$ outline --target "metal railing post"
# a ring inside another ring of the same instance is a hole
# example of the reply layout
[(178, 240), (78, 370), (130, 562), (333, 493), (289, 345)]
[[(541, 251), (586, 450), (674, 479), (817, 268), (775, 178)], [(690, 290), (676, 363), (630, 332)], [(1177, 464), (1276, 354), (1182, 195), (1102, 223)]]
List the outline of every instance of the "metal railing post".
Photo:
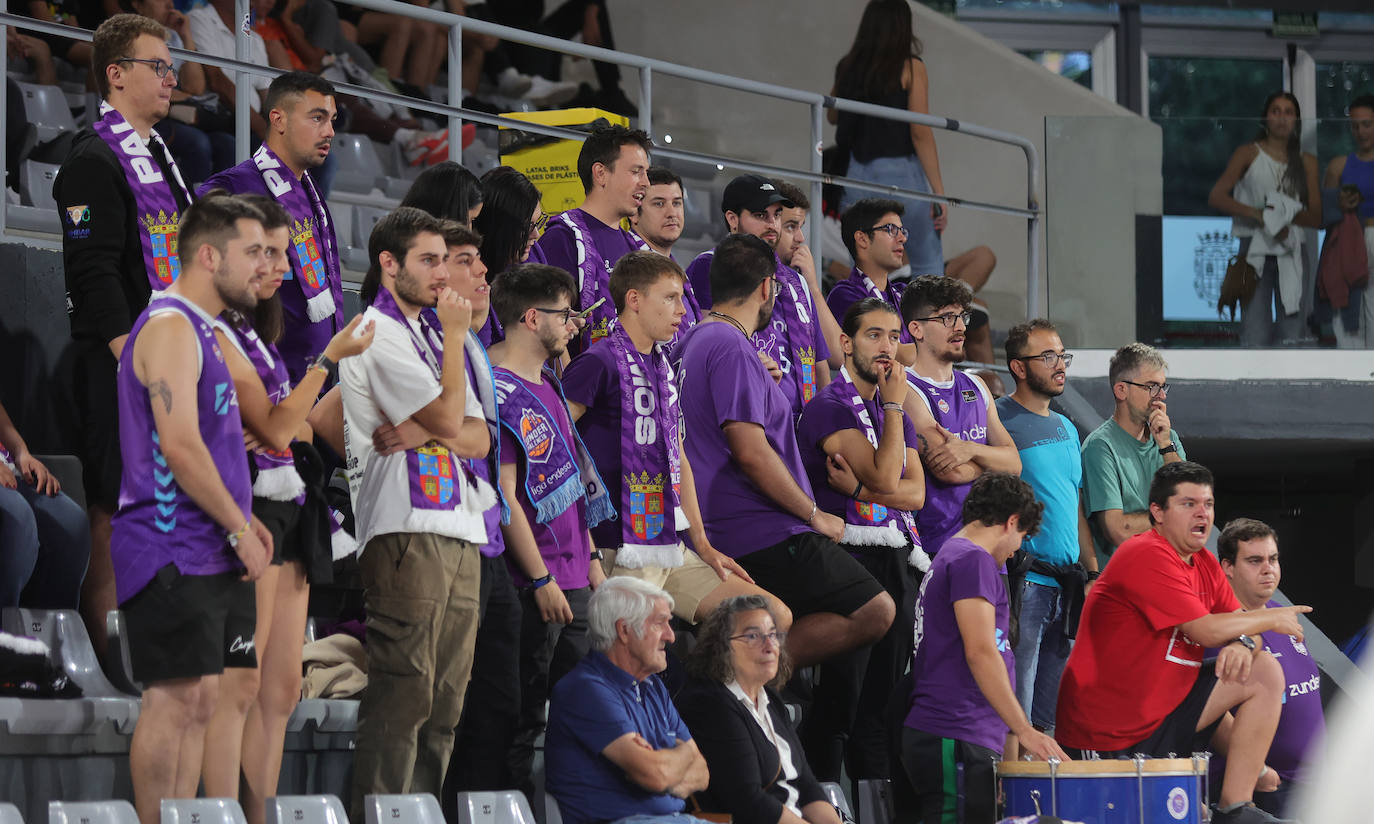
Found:
[[(251, 116), (250, 95), (256, 93), (250, 84), (250, 75), (239, 69), (234, 74), (236, 104), (235, 117), (235, 148), (236, 160), (241, 162), (249, 157), (250, 149), (250, 128)], [(250, 10), (248, 0), (235, 0), (235, 56), (238, 61), (245, 62), (250, 61), (248, 31)]]
[[(810, 187), (811, 208), (808, 218), (808, 245), (818, 269), (822, 258), (821, 241), (821, 228), (824, 218), (822, 200), (822, 182), (812, 180)], [(822, 172), (823, 121), (823, 102), (811, 103), (811, 143), (809, 147), (811, 171), (818, 174)], [(823, 273), (817, 270), (816, 275), (818, 284), (823, 283)], [(825, 300), (825, 295), (816, 295), (814, 300), (821, 301)]]
[[(463, 52), (462, 47), (462, 23), (455, 23), (449, 28), (448, 47), (448, 87), (449, 105), (456, 108), (461, 107), (463, 102), (461, 81)], [(448, 117), (448, 135), (449, 159), (458, 163), (462, 163), (462, 117), (455, 113)]]
[(640, 95), (638, 120), (640, 129), (644, 131), (652, 140), (653, 136), (652, 111), (652, 69), (648, 66), (644, 66), (639, 69), (640, 81)]
[[(8, 66), (7, 43), (7, 35), (8, 27), (0, 23), (0, 66)], [(0, 114), (7, 114), (8, 81), (0, 85)], [(5, 198), (4, 202), (0, 202), (0, 236), (6, 232), (6, 221), (8, 206), (8, 198)], [(8, 172), (7, 164), (8, 158), (8, 152), (5, 157), (0, 157), (0, 182), (6, 181)]]
[[(1027, 320), (1033, 319), (1041, 313), (1041, 291), (1040, 262), (1042, 213), (1038, 198), (1037, 186), (1039, 175), (1039, 155), (1033, 144), (1028, 144), (1025, 149), (1028, 171), (1028, 208), (1034, 211), (1028, 220), (1027, 298)], [(1047, 282), (1045, 288), (1047, 294)]]

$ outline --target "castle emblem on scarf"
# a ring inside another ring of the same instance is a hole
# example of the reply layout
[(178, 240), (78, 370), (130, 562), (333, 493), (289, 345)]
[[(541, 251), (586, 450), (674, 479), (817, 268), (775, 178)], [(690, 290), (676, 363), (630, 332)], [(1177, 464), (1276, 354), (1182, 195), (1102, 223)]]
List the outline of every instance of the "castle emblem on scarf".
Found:
[(853, 504), (855, 510), (858, 515), (867, 522), (877, 524), (885, 522), (888, 518), (888, 510), (886, 506), (874, 503), (855, 500)]
[(438, 504), (446, 504), (451, 500), (454, 490), (453, 469), (449, 450), (432, 442), (417, 449), (418, 465), (421, 489), (427, 499)]
[(325, 266), (319, 250), (318, 244), (309, 221), (294, 221), (291, 228), (292, 242), (302, 274), (312, 289), (319, 289), (326, 280)]
[(637, 476), (630, 474), (626, 479), (630, 487), (630, 508), (631, 528), (634, 535), (642, 540), (652, 540), (662, 532), (664, 525), (664, 476), (660, 473), (651, 479), (646, 472), (642, 472)]
[(809, 402), (816, 393), (815, 349), (811, 347), (799, 349), (799, 364), (801, 370), (803, 403)]
[(174, 211), (169, 217), (164, 211), (159, 211), (156, 217), (146, 213), (139, 221), (150, 236), (154, 274), (164, 286), (173, 283), (179, 275), (180, 267), (177, 244), (179, 215)]

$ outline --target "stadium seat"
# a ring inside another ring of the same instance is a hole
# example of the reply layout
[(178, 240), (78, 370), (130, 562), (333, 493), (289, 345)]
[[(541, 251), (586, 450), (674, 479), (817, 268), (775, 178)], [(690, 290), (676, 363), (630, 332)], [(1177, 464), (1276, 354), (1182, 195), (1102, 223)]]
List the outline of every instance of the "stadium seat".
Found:
[(13, 804), (6, 802), (0, 802), (0, 824), (24, 824), (23, 818), (18, 808)]
[(62, 492), (84, 509), (86, 508), (86, 503), (83, 480), (83, 471), (80, 459), (72, 455), (36, 455), (35, 457), (44, 464), (60, 483)]
[(161, 824), (246, 824), (245, 816), (237, 800), (226, 798), (204, 798), (170, 799), (163, 798), (161, 802)]
[(833, 782), (822, 782), (821, 786), (828, 800), (840, 811), (842, 820), (854, 820), (853, 814), (847, 798), (844, 794), (840, 784)]
[(891, 824), (894, 818), (894, 808), (892, 797), (891, 781), (884, 779), (862, 779), (857, 782), (856, 803), (858, 810), (857, 821), (861, 824)]
[(65, 131), (74, 131), (77, 127), (63, 91), (58, 86), (44, 86), (20, 82), (16, 84), (21, 91), (26, 119), (37, 129), (39, 143), (51, 140)]
[(545, 819), (544, 824), (562, 824), (561, 811), (556, 800), (551, 794), (545, 793), (544, 798)]
[(7, 229), (17, 229), (53, 235), (59, 235), (62, 231), (62, 226), (55, 208), (40, 208), (32, 206), (9, 204), (5, 208), (5, 220)]
[(23, 205), (56, 211), (56, 202), (53, 196), (53, 183), (60, 168), (60, 164), (50, 164), (29, 160), (24, 162), (20, 176), (20, 192)]
[(12, 634), (38, 638), (50, 647), (55, 663), (62, 669), (71, 681), (79, 687), (86, 698), (125, 698), (108, 680), (101, 669), (85, 627), (76, 610), (46, 610), (12, 607), (6, 607), (0, 615), (0, 626)]
[(343, 805), (338, 797), (331, 795), (297, 795), (295, 796), (279, 796), (267, 799), (266, 810), (266, 824), (349, 824)]
[(353, 210), (353, 240), (352, 247), (366, 251), (371, 233), (376, 224), (389, 213), (388, 209), (366, 206), (356, 206)]
[(133, 676), (128, 640), (128, 630), (123, 613), (119, 610), (110, 610), (107, 615), (107, 677), (117, 689), (128, 695), (141, 696), (142, 688)]
[(433, 795), (426, 793), (405, 795), (367, 795), (364, 802), (365, 812), (365, 824), (444, 824), (444, 818), (437, 800)]
[(130, 801), (120, 799), (101, 801), (49, 801), (49, 824), (138, 824), (139, 820), (135, 810)]
[(338, 157), (338, 167), (333, 183), (334, 190), (365, 194), (370, 193), (377, 185), (377, 181), (383, 170), (382, 162), (372, 142), (366, 136), (355, 134), (338, 134), (333, 141), (331, 152)]
[[(535, 818), (528, 802), (523, 793), (517, 790), (490, 792), (461, 792), (457, 794), (456, 803), (459, 824), (535, 824)], [(555, 824), (551, 818), (545, 824)]]

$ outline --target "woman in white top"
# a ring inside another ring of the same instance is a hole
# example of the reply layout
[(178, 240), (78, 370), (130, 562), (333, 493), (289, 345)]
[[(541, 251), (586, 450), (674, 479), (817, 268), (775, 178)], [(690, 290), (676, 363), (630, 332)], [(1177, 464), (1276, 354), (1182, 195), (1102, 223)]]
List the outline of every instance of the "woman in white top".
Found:
[(1319, 228), (1320, 208), (1316, 157), (1300, 150), (1301, 125), (1299, 101), (1289, 92), (1275, 92), (1265, 100), (1261, 128), (1254, 141), (1238, 147), (1209, 194), (1208, 205), (1233, 217), (1233, 235), (1241, 241), (1237, 257), (1250, 263), (1260, 277), (1252, 298), (1241, 309), (1240, 343), (1245, 347), (1262, 347), (1295, 342), (1304, 336), (1304, 297), (1311, 287), (1304, 271), (1300, 227)]

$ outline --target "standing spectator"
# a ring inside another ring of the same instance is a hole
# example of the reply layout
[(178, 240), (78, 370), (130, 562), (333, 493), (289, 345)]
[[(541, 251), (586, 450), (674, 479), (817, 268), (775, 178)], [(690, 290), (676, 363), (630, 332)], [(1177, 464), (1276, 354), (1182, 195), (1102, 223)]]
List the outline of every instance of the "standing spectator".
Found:
[[(350, 485), (367, 615), (368, 688), (360, 703), (351, 817), (361, 820), (364, 795), (375, 793), (441, 792), (472, 665), (479, 610), (480, 546), (486, 542), (484, 511), (496, 501), (493, 489), (468, 471), (463, 460), (485, 458), (491, 445), (481, 403), (468, 388), (463, 345), (444, 346), (444, 340), (462, 341), (471, 321), (471, 304), (448, 287), (447, 249), (440, 221), (417, 209), (402, 206), (378, 222), (369, 240), (371, 267), (361, 290), (370, 306), (363, 317), (375, 323), (374, 344), (359, 357), (348, 359), (340, 368)], [(400, 450), (378, 449), (373, 434), (384, 424), (419, 424), (428, 436), (420, 446)]]
[(783, 180), (775, 180), (774, 184), (792, 206), (783, 208), (779, 215), (779, 236), (776, 251), (781, 262), (800, 275), (830, 353), (828, 363), (832, 373), (844, 364), (839, 340), (840, 332), (839, 316), (833, 315), (825, 300), (814, 257), (806, 244), (805, 227), (811, 206), (808, 196), (802, 188)]
[(292, 71), (272, 79), (263, 104), (270, 122), (267, 138), (249, 160), (211, 178), (206, 187), (224, 187), (232, 192), (261, 194), (272, 198), (291, 215), (290, 240), (286, 250), (290, 263), (289, 280), (295, 281), (280, 293), (283, 316), (283, 333), (278, 347), (293, 385), (299, 384), (332, 337), (344, 328), (342, 274), (333, 218), (310, 173), (326, 161), (334, 134), (335, 92), (331, 83), (308, 72)]
[(1036, 319), (1012, 327), (1006, 343), (1007, 364), (1016, 382), (1016, 392), (995, 402), (1001, 419), (1019, 452), (1022, 465), (1021, 477), (1045, 506), (1041, 532), (1027, 538), (1023, 546), (1033, 561), (1012, 601), (1018, 606), (1019, 635), (1014, 649), (1016, 666), (1015, 688), (1023, 710), (1038, 730), (1053, 732), (1059, 679), (1067, 661), (1087, 584), (1097, 577), (1097, 561), (1081, 500), (1083, 468), (1077, 429), (1066, 417), (1050, 409), (1050, 402), (1064, 392), (1073, 354), (1066, 351), (1054, 325), (1046, 319)]
[[(1342, 214), (1354, 213), (1363, 226), (1368, 260), (1374, 262), (1374, 234), (1371, 230), (1374, 226), (1374, 95), (1365, 94), (1354, 99), (1348, 107), (1351, 134), (1355, 149), (1347, 155), (1336, 157), (1329, 161), (1323, 181), (1323, 189), (1340, 188), (1339, 203)], [(1341, 348), (1374, 348), (1374, 299), (1369, 298), (1367, 287), (1350, 290), (1347, 306), (1335, 312), (1332, 321), (1338, 344)]]
[[(927, 68), (920, 57), (922, 46), (914, 34), (911, 12), (906, 0), (871, 0), (865, 7), (852, 47), (836, 66), (832, 95), (929, 115)], [(931, 127), (830, 110), (827, 117), (837, 125), (836, 140), (850, 154), (847, 177), (943, 196), (944, 190), (935, 139)], [(906, 254), (913, 275), (946, 273), (940, 236), (949, 220), (943, 205), (905, 198)], [(860, 193), (846, 191), (839, 204), (842, 212), (860, 198)]]
[[(902, 221), (905, 209), (899, 201), (877, 198), (865, 198), (852, 204), (841, 217), (841, 233), (846, 247), (855, 263), (848, 276), (833, 287), (826, 299), (830, 310), (836, 317), (843, 317), (852, 304), (867, 297), (882, 299), (898, 310), (907, 284), (890, 280), (890, 275), (905, 266), (905, 241), (909, 234)], [(915, 346), (909, 329), (902, 328), (897, 357), (907, 367), (915, 361)]]
[(921, 457), (928, 475), (925, 504), (916, 517), (925, 550), (934, 556), (950, 536), (962, 526), (960, 512), (972, 481), (987, 471), (1019, 473), (1022, 465), (1015, 445), (1001, 422), (988, 389), (980, 379), (953, 368), (963, 357), (965, 336), (971, 314), (968, 309), (972, 294), (964, 283), (950, 277), (923, 275), (913, 280), (902, 296), (901, 313), (916, 346), (914, 364), (906, 372), (915, 392), (909, 393), (904, 407), (914, 424), (921, 444)]
[[(1056, 738), (1075, 757), (1111, 759), (1139, 754), (1154, 758), (1211, 748), (1227, 757), (1225, 775), (1211, 821), (1219, 824), (1275, 822), (1251, 803), (1285, 698), (1284, 674), (1278, 662), (1251, 637), (1270, 630), (1303, 639), (1298, 614), (1312, 611), (1307, 605), (1243, 611), (1217, 561), (1204, 546), (1213, 524), (1213, 475), (1198, 463), (1178, 462), (1161, 467), (1151, 482), (1149, 495), (1152, 529), (1125, 542), (1087, 596), (1081, 629), (1060, 684)], [(1222, 649), (1214, 662), (1204, 660), (1206, 647)]]
[(651, 249), (671, 258), (673, 246), (681, 236), (684, 228), (685, 210), (685, 196), (681, 178), (672, 170), (662, 166), (651, 166), (647, 172), (649, 185), (636, 213), (631, 218), (632, 227)]
[[(489, 170), (482, 178), (483, 209), (473, 220), (474, 227), (482, 236), (481, 256), (488, 269), (488, 282), (492, 281), (502, 272), (520, 263), (545, 263), (543, 252), (536, 244), (548, 221), (542, 209), (540, 191), (519, 171), (506, 165)], [(503, 331), (493, 306), (478, 334), (484, 345), (489, 347), (503, 338)]]
[(745, 593), (764, 594), (733, 559), (714, 548), (706, 535), (693, 471), (683, 452), (679, 396), (665, 346), (674, 338), (684, 318), (683, 291), (686, 276), (675, 262), (653, 251), (630, 252), (615, 265), (609, 285), (618, 318), (603, 346), (593, 347), (571, 361), (563, 376), (571, 414), (622, 517), (592, 528), (593, 554), (608, 576), (638, 577), (666, 590), (673, 597), (677, 617), (694, 624), (724, 599)]
[(782, 699), (776, 690), (786, 683), (792, 671), (784, 646), (786, 633), (779, 629), (766, 598), (744, 594), (724, 601), (705, 618), (687, 663), (692, 679), (675, 700), (710, 769), (710, 783), (699, 799), (705, 809), (728, 813), (737, 824), (798, 824), (840, 824), (840, 818), (808, 764)]
[[(905, 617), (915, 608), (916, 580), (912, 567), (929, 569), (929, 558), (921, 551), (913, 514), (924, 504), (925, 486), (916, 432), (901, 405), (909, 390), (903, 366), (894, 359), (902, 324), (896, 310), (880, 299), (866, 298), (848, 308), (839, 342), (846, 360), (838, 375), (803, 411), (798, 427), (798, 442), (820, 508), (845, 520), (842, 545), (883, 587)], [(813, 767), (824, 781), (839, 780), (841, 757), (847, 752), (848, 775), (853, 779), (890, 778), (886, 709), (892, 689), (905, 671), (911, 651), (910, 622), (894, 621), (887, 634), (870, 649), (862, 648), (824, 664), (803, 735)]]
[(1253, 141), (1237, 148), (1209, 194), (1208, 205), (1233, 217), (1232, 234), (1241, 241), (1237, 259), (1253, 267), (1260, 278), (1249, 301), (1241, 308), (1240, 343), (1247, 348), (1296, 343), (1303, 335), (1306, 318), (1301, 311), (1305, 286), (1302, 227), (1319, 228), (1321, 207), (1315, 156), (1301, 151), (1301, 120), (1298, 99), (1289, 92), (1277, 92), (1267, 97), (1262, 112), (1262, 126)]
[(554, 689), (550, 705), (550, 724), (546, 747), (548, 791), (557, 799), (563, 821), (574, 824), (608, 821), (697, 824), (701, 821), (683, 813), (687, 796), (708, 787), (708, 767), (658, 675), (666, 668), (666, 645), (673, 642), (672, 597), (646, 581), (623, 577), (604, 582), (588, 603), (588, 613), (593, 649)]
[(111, 540), (119, 602), (128, 623), (133, 677), (146, 686), (129, 756), (135, 803), (143, 824), (158, 824), (162, 799), (195, 797), (205, 747), (218, 748), (223, 742), (206, 740), (206, 725), (218, 691), (219, 674), (227, 667), (255, 667), (253, 585), (272, 558), (271, 532), (250, 511), (252, 493), (238, 403), (231, 376), (212, 331), (215, 316), (228, 307), (248, 313), (256, 304), (255, 284), (266, 276), (267, 262), (261, 211), (239, 199), (216, 195), (189, 207), (180, 227), (182, 263), (179, 280), (153, 299), (134, 324), (122, 350), (117, 381), (123, 473)]
[(581, 206), (562, 213), (552, 219), (538, 244), (547, 263), (571, 273), (577, 283), (574, 308), (589, 309), (600, 300), (606, 300), (587, 318), (586, 339), (573, 348), (579, 352), (604, 338), (615, 315), (607, 285), (611, 271), (619, 259), (631, 251), (647, 248), (642, 239), (621, 227), (621, 221), (635, 214), (647, 193), (650, 141), (643, 131), (616, 126), (595, 129), (581, 145), (577, 166), (586, 197)]
[(674, 352), (683, 406), (687, 454), (700, 481), (697, 487), (708, 539), (739, 562), (758, 585), (782, 600), (795, 616), (787, 649), (799, 666), (808, 666), (880, 639), (896, 614), (893, 601), (869, 572), (836, 543), (844, 536), (844, 520), (818, 508), (797, 444), (792, 404), (759, 358), (751, 336), (772, 317), (777, 291), (775, 254), (765, 242), (751, 235), (730, 235), (717, 249), (710, 263), (712, 291), (718, 298), (708, 320), (688, 331)]
[(1099, 568), (1103, 568), (1118, 545), (1133, 536), (1151, 529), (1148, 495), (1152, 478), (1163, 464), (1186, 460), (1186, 451), (1167, 414), (1168, 383), (1166, 377), (1167, 365), (1159, 351), (1145, 343), (1131, 343), (1118, 349), (1109, 362), (1109, 378), (1115, 402), (1113, 416), (1097, 427), (1083, 442), (1084, 479), (1086, 504), (1098, 557)]
[(88, 563), (90, 548), (89, 524), (80, 507), (61, 491), (60, 481), (33, 455), (4, 408), (0, 404), (0, 545), (6, 548), (0, 555), (0, 607), (29, 606), (44, 609), (74, 609), (79, 605), (81, 586)]
[(180, 216), (192, 200), (176, 165), (153, 125), (167, 116), (174, 76), (164, 26), (148, 18), (121, 13), (101, 23), (92, 40), (96, 81), (103, 100), (99, 119), (76, 134), (69, 154), (53, 185), (63, 232), (63, 258), (74, 348), (75, 396), (91, 541), (90, 564), (81, 594), (83, 618), (96, 650), (106, 650), (106, 614), (116, 606), (116, 589), (110, 557), (110, 519), (117, 506), (121, 473), (116, 394), (116, 367), (135, 317), (147, 306), (151, 294), (173, 283), (180, 269), (177, 241)]
[[(1310, 778), (1316, 754), (1313, 749), (1324, 739), (1326, 727), (1321, 696), (1322, 675), (1301, 638), (1268, 629), (1260, 637), (1263, 648), (1277, 659), (1283, 673), (1286, 691), (1278, 724), (1265, 761), (1274, 776), (1262, 769), (1255, 797), (1256, 805), (1275, 816), (1283, 816), (1293, 798)], [(1218, 540), (1217, 551), (1221, 567), (1242, 607), (1249, 612), (1282, 606), (1272, 598), (1281, 581), (1277, 535), (1269, 525), (1253, 519), (1241, 518), (1227, 523)]]
[(501, 424), (501, 490), (510, 505), (510, 521), (502, 528), (511, 575), (521, 592), (520, 689), (522, 708), (514, 743), (491, 754), (508, 757), (510, 785), (530, 793), (534, 743), (545, 722), (544, 707), (551, 687), (587, 653), (587, 604), (592, 590), (605, 579), (601, 563), (592, 563), (593, 543), (588, 529), (615, 515), (614, 503), (571, 420), (561, 386), (545, 362), (562, 358), (575, 327), (571, 305), (575, 290), (571, 276), (552, 266), (526, 263), (499, 274), (492, 286), (492, 300), (507, 337), (490, 348)]
[[(917, 796), (919, 820), (924, 824), (956, 820), (969, 824), (991, 824), (995, 819), (994, 770), (1009, 730), (1028, 753), (1039, 759), (1068, 758), (1052, 738), (1034, 729), (1017, 702), (1014, 690), (1009, 605), (1001, 569), (1027, 536), (1037, 533), (1044, 508), (1024, 481), (1004, 473), (988, 473), (974, 483), (962, 505), (962, 528), (944, 544), (922, 584), (916, 610), (913, 693), (901, 736), (901, 759)], [(955, 779), (962, 766), (962, 783)]]
[[(728, 232), (752, 235), (764, 241), (774, 255), (773, 279), (777, 284), (770, 317), (750, 335), (760, 357), (781, 375), (781, 385), (792, 406), (794, 416), (800, 415), (802, 408), (832, 378), (828, 362), (831, 354), (816, 314), (812, 297), (800, 274), (782, 262), (776, 251), (780, 241), (782, 210), (793, 205), (770, 179), (753, 174), (736, 177), (726, 186), (722, 199), (722, 210)], [(713, 252), (708, 250), (697, 257), (687, 268), (698, 301), (704, 309), (713, 305)]]
[(401, 206), (410, 206), (421, 209), (442, 220), (453, 220), (470, 228), (483, 209), (483, 193), (481, 184), (475, 175), (460, 164), (453, 161), (445, 160), (426, 169), (417, 176), (401, 202)]

